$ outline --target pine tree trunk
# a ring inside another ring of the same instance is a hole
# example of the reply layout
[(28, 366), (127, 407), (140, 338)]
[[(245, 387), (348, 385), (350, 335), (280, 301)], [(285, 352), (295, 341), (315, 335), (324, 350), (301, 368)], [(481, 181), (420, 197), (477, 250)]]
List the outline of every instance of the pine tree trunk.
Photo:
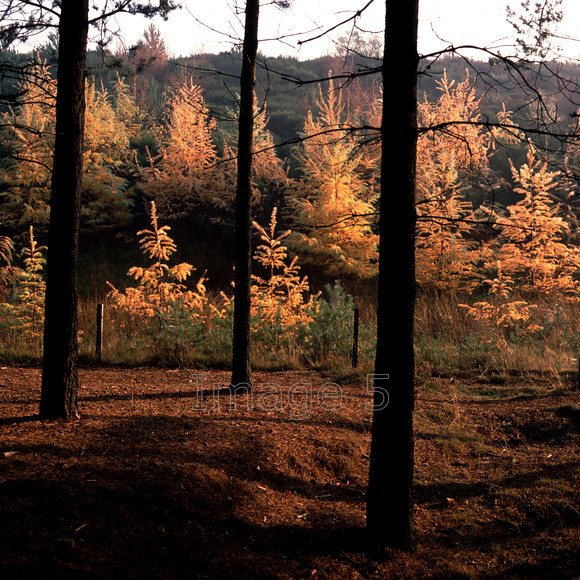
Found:
[(367, 530), (374, 547), (395, 547), (410, 548), (413, 544), (412, 488), (414, 453), (412, 417), (414, 402), (414, 372), (413, 327), (415, 292), (414, 254), (415, 250), (415, 192), (417, 121), (416, 87), (418, 58), (417, 49), (418, 0), (387, 0), (383, 81), (382, 161), (381, 174), (380, 217), (378, 331), (375, 370), (375, 391), (367, 511)]
[(47, 418), (78, 418), (77, 279), (78, 239), (82, 178), (84, 121), (85, 113), (85, 70), (88, 27), (88, 0), (62, 0), (59, 28), (59, 51), (57, 76), (56, 131), (52, 180), (51, 207), (48, 242), (45, 315), (44, 346), (40, 416)]
[(238, 385), (251, 384), (250, 352), (251, 265), (251, 181), (253, 146), (254, 112), (254, 95), (258, 38), (259, 0), (246, 0), (246, 10), (242, 70), (241, 74), (237, 181), (235, 219), (235, 280), (232, 378), (231, 383), (234, 388)]

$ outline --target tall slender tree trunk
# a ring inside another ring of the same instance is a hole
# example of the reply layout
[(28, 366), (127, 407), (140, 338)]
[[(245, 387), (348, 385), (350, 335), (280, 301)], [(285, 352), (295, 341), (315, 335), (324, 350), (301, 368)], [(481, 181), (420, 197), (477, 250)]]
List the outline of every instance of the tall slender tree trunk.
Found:
[(231, 382), (232, 386), (244, 384), (251, 385), (250, 344), (251, 272), (251, 179), (253, 154), (254, 112), (254, 93), (256, 74), (256, 63), (258, 40), (259, 0), (247, 0), (246, 4), (242, 70), (241, 74), (237, 181), (235, 215), (235, 280), (232, 377)]
[(62, 0), (59, 28), (59, 51), (57, 76), (56, 131), (52, 180), (51, 207), (48, 242), (45, 315), (44, 346), (40, 416), (48, 418), (78, 418), (78, 381), (77, 364), (78, 354), (77, 331), (77, 277), (78, 240), (82, 178), (84, 122), (85, 114), (85, 71), (88, 28), (88, 0)]
[(367, 529), (372, 543), (377, 547), (394, 547), (411, 548), (414, 542), (412, 490), (414, 451), (412, 418), (414, 402), (414, 364), (413, 337), (415, 290), (414, 254), (415, 250), (415, 194), (417, 119), (416, 87), (418, 58), (417, 51), (418, 0), (386, 0), (386, 22), (383, 73), (382, 163), (381, 170), (378, 316), (378, 331), (374, 381), (375, 391), (367, 511)]

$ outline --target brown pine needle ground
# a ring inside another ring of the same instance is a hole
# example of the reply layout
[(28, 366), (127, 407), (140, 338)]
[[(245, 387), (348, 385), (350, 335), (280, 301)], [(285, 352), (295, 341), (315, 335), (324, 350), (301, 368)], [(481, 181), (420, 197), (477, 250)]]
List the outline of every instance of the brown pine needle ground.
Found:
[[(579, 533), (578, 472), (580, 393), (568, 386), (532, 381), (484, 386), (469, 378), (429, 379), (417, 387), (416, 512), (418, 548), (415, 554), (393, 553), (377, 557), (364, 551), (363, 536), (370, 422), (365, 384), (343, 385), (340, 410), (329, 386), (323, 407), (316, 395), (328, 380), (313, 372), (255, 373), (256, 395), (248, 410), (246, 396), (238, 393), (235, 409), (223, 396), (214, 407), (211, 398), (197, 398), (191, 370), (94, 368), (81, 371), (81, 420), (73, 423), (41, 422), (36, 419), (40, 379), (39, 368), (8, 367), (0, 369), (0, 570), (2, 577), (257, 578), (467, 578), (478, 577), (573, 578), (578, 572)], [(205, 390), (230, 380), (227, 372), (205, 371)], [(285, 395), (294, 387), (294, 400), (284, 399), (280, 410), (272, 385)], [(314, 397), (308, 401), (306, 383), (311, 385)]]

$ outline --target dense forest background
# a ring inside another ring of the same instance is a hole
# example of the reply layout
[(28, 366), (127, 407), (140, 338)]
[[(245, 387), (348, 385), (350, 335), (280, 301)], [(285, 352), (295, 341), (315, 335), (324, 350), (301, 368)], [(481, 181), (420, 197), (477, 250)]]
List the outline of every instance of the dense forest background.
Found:
[[(230, 287), (233, 276), (233, 211), (235, 184), (240, 53), (235, 51), (170, 59), (158, 30), (150, 26), (137, 46), (117, 53), (89, 52), (80, 269), (80, 294), (87, 303), (109, 301), (121, 308), (156, 317), (174, 298), (204, 325), (214, 316), (225, 320), (231, 306)], [(577, 108), (564, 80), (578, 78), (578, 64), (552, 63), (552, 76), (524, 68), (516, 74), (498, 57), (484, 62), (449, 56), (422, 64), (419, 79), (417, 278), (421, 295), (453, 296), (456, 311), (508, 338), (520, 340), (546, 330), (548, 321), (559, 315), (553, 304), (538, 317), (538, 303), (558, 296), (571, 305), (579, 300), (580, 249), (578, 187), (579, 151), (573, 144), (562, 147), (556, 138), (532, 132), (526, 138), (518, 127), (532, 126), (538, 94), (563, 130), (577, 130)], [(256, 93), (258, 108), (254, 178), (255, 262), (254, 314), (287, 326), (312, 319), (317, 295), (325, 288), (328, 301), (346, 291), (358, 303), (371, 303), (376, 284), (380, 109), (383, 91), (397, 90), (397, 78), (382, 88), (377, 47), (361, 36), (353, 50), (302, 62), (290, 57), (260, 57)], [(0, 162), (0, 234), (13, 240), (4, 256), (20, 282), (3, 278), (4, 309), (14, 317), (35, 315), (33, 335), (42, 316), (42, 276), (54, 134), (56, 39), (52, 38), (33, 55), (3, 52), (4, 65), (36, 61), (26, 78), (8, 74), (3, 77), (2, 93), (14, 97), (2, 110)], [(280, 320), (280, 308), (291, 316)]]

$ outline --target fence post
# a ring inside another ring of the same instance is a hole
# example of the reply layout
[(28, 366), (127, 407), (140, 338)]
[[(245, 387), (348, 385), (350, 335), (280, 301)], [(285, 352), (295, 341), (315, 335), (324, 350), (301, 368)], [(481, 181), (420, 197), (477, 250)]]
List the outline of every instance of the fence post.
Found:
[(358, 363), (358, 353), (359, 331), (359, 308), (355, 307), (354, 312), (353, 342), (352, 355), (352, 367), (357, 369)]
[(100, 362), (102, 357), (103, 337), (104, 313), (104, 304), (97, 304), (97, 310), (96, 333), (96, 341), (95, 352), (97, 361)]

